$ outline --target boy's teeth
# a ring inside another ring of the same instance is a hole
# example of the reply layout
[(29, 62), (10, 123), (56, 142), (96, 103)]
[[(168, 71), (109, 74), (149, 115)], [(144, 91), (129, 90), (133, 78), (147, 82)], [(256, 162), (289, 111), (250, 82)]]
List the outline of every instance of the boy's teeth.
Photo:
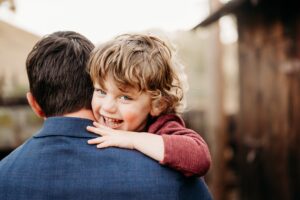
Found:
[(114, 127), (118, 125), (117, 123), (111, 122), (106, 122), (106, 125), (110, 127)]
[(121, 120), (109, 118), (104, 117), (106, 127), (107, 126), (113, 128), (117, 127), (121, 122)]
[(112, 122), (116, 122), (120, 120), (118, 120), (109, 118), (106, 118), (106, 121)]

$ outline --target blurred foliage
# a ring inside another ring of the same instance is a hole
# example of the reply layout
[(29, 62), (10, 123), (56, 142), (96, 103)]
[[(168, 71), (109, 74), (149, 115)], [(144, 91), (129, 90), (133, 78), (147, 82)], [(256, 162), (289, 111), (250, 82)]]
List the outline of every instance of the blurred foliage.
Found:
[(43, 123), (43, 119), (36, 116), (37, 115), (33, 112), (27, 112), (26, 115), (27, 122), (30, 124), (35, 125), (37, 126), (42, 124)]
[[(2, 95), (2, 98), (11, 97), (20, 97), (25, 96), (27, 91), (28, 91), (28, 86), (23, 83), (18, 79), (20, 79), (20, 75), (14, 74), (9, 77), (7, 76), (1, 79), (1, 76), (0, 79), (0, 91)], [(1, 88), (2, 86), (2, 90), (1, 92)], [(27, 75), (22, 75), (25, 76)]]
[(178, 55), (185, 67), (185, 71), (188, 79), (189, 89), (186, 96), (187, 102), (187, 110), (203, 110), (205, 106), (205, 102), (207, 101), (207, 86), (206, 82), (207, 77), (206, 70), (206, 57), (207, 51), (206, 53), (207, 41), (207, 36), (205, 31), (177, 31), (172, 38), (172, 40), (175, 44), (178, 51)]
[(0, 111), (0, 126), (3, 127), (8, 127), (12, 126), (13, 122), (12, 120), (13, 120), (9, 115), (1, 110)]
[(28, 88), (22, 85), (16, 85), (15, 87), (14, 85), (14, 90), (9, 91), (7, 92), (7, 96), (12, 97), (20, 97), (25, 96), (27, 91), (28, 91)]
[(15, 148), (21, 144), (35, 133), (41, 127), (43, 120), (42, 118), (38, 118), (28, 106), (17, 106), (13, 107), (0, 107), (0, 149), (11, 148)]

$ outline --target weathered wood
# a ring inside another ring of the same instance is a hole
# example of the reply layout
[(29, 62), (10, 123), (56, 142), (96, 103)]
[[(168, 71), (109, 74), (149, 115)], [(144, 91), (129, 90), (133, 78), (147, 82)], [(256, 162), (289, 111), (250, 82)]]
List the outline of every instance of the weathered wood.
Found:
[(292, 0), (234, 0), (212, 14), (199, 25), (206, 26), (230, 12), (237, 17), (239, 41), (240, 103), (240, 111), (237, 117), (238, 127), (236, 138), (237, 145), (236, 150), (237, 165), (240, 187), (240, 199), (258, 200), (263, 199), (300, 199), (300, 192), (299, 188), (300, 182), (300, 105), (300, 1)]
[(287, 23), (279, 18), (265, 18), (264, 13), (255, 13), (255, 15), (247, 16), (242, 14), (238, 16), (239, 38), (240, 87), (240, 104), (238, 142), (238, 156), (239, 172), (241, 187), (241, 199), (296, 199), (300, 199), (299, 193), (300, 175), (300, 150), (299, 146), (300, 138), (300, 69), (299, 71), (300, 56), (299, 52), (300, 46), (299, 30), (300, 19), (292, 19)]
[[(222, 58), (222, 46), (220, 40), (220, 28), (218, 24), (214, 24), (214, 25), (210, 27), (210, 37), (207, 39), (210, 41), (210, 45), (207, 50), (209, 52), (207, 59), (207, 67), (208, 85), (207, 91), (209, 91), (208, 97), (209, 101), (207, 105), (206, 113), (207, 125), (208, 142), (210, 145), (210, 150), (212, 157), (212, 163), (209, 176), (210, 176), (210, 188), (213, 194), (215, 199), (219, 200), (223, 200), (227, 199), (225, 194), (226, 184), (226, 177), (224, 176), (227, 172), (226, 163), (224, 156), (224, 150), (227, 143), (227, 135), (225, 132), (225, 123), (224, 96), (223, 89), (224, 83), (223, 71)], [(211, 0), (211, 10), (215, 10), (217, 8), (221, 6), (220, 1), (216, 0)]]

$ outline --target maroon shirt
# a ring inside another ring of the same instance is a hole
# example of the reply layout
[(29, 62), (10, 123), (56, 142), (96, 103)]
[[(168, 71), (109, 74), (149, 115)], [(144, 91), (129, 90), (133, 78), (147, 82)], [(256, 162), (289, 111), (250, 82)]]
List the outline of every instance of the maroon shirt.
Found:
[(184, 121), (178, 116), (174, 114), (167, 114), (159, 117), (152, 123), (149, 125), (148, 132), (160, 135), (162, 136), (164, 143), (164, 159), (160, 163), (171, 167), (181, 172), (186, 176), (191, 176), (193, 175), (202, 176), (206, 174), (210, 166), (211, 162), (211, 158), (209, 150), (207, 145), (203, 139), (199, 134), (192, 130), (185, 127)]

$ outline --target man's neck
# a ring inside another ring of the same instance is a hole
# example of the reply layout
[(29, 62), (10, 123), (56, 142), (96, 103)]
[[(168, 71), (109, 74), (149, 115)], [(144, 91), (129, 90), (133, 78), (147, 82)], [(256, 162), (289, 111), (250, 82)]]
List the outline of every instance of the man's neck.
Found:
[(69, 113), (62, 116), (67, 117), (73, 117), (82, 118), (89, 119), (93, 121), (96, 121), (93, 114), (91, 110), (87, 109), (81, 109), (81, 110), (71, 113)]

